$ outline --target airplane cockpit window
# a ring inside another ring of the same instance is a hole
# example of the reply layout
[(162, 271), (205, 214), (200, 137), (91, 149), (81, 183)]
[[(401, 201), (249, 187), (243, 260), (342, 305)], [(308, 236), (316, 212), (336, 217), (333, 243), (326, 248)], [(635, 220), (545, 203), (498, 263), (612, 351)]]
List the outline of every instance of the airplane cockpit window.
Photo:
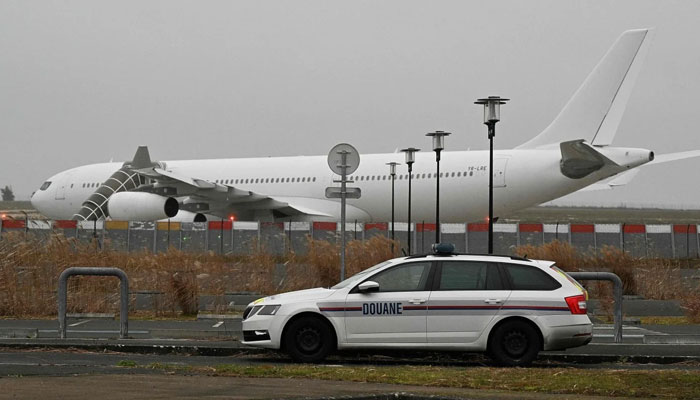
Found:
[(46, 190), (50, 186), (52, 182), (50, 181), (46, 181), (41, 185), (40, 190), (42, 191)]

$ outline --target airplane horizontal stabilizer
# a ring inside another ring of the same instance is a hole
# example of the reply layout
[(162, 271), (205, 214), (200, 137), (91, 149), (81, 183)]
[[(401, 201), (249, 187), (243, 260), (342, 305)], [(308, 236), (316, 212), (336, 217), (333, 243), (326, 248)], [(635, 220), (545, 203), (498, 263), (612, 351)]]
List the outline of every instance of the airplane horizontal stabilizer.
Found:
[(652, 165), (674, 161), (696, 157), (700, 157), (700, 150), (693, 150), (691, 151), (679, 152), (675, 153), (671, 153), (659, 155), (655, 155), (654, 160), (644, 165)]
[(578, 192), (594, 191), (601, 190), (605, 190), (614, 189), (618, 187), (626, 185), (630, 182), (636, 177), (640, 170), (638, 169), (633, 169), (614, 177), (606, 182), (595, 183), (580, 190)]
[[(626, 185), (634, 179), (641, 170), (642, 169), (636, 168), (616, 176), (605, 182), (596, 183), (579, 190), (578, 192), (592, 191), (613, 189), (617, 187)], [(660, 155), (655, 155), (653, 160), (641, 166), (646, 167), (652, 165), (656, 165), (669, 162), (682, 160), (691, 158), (700, 157), (700, 150), (692, 150), (683, 152), (671, 153)]]

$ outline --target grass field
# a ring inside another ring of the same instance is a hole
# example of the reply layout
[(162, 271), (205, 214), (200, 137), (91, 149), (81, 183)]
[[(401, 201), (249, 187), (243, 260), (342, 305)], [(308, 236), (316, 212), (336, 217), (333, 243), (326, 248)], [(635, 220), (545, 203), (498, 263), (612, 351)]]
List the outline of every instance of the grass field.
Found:
[(700, 210), (647, 209), (627, 208), (568, 207), (549, 207), (534, 207), (515, 212), (503, 218), (499, 222), (520, 222), (561, 223), (624, 223), (647, 224), (700, 224)]
[[(539, 206), (524, 209), (502, 217), (499, 222), (508, 222), (573, 223), (618, 223), (687, 224), (700, 224), (700, 210), (653, 209), (649, 208), (628, 208), (620, 207), (616, 208), (602, 207), (573, 207)], [(5, 212), (9, 215), (17, 214), (18, 218), (25, 216), (17, 210), (24, 210), (28, 212), (31, 218), (46, 219), (37, 212), (31, 212), (33, 209), (29, 201), (22, 201), (6, 202), (0, 201), (0, 212)]]
[(644, 397), (683, 399), (700, 399), (700, 370), (631, 370), (609, 369), (547, 368), (444, 367), (434, 366), (396, 366), (260, 365), (250, 366), (231, 364), (204, 366), (185, 366), (155, 363), (142, 366), (131, 360), (122, 360), (117, 365), (126, 368), (147, 368), (173, 373), (241, 377), (332, 380), (341, 381), (381, 383), (437, 387), (462, 388), (522, 392), (614, 397)]

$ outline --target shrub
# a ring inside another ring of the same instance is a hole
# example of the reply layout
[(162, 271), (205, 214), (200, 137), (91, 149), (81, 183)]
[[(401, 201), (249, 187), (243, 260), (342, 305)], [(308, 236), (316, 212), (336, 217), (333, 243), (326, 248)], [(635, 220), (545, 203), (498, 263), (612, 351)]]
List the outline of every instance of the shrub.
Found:
[[(215, 295), (216, 301), (210, 305), (218, 309), (226, 308), (222, 295), (228, 292), (254, 292), (265, 294), (335, 284), (339, 277), (339, 246), (334, 243), (309, 239), (307, 255), (299, 255), (292, 252), (280, 256), (272, 255), (252, 242), (250, 255), (222, 256), (211, 252), (189, 253), (172, 248), (165, 252), (154, 254), (147, 252), (124, 253), (98, 247), (94, 244), (85, 244), (59, 235), (43, 240), (15, 233), (4, 233), (0, 242), (0, 316), (23, 317), (50, 316), (56, 313), (56, 292), (59, 274), (66, 268), (75, 266), (114, 267), (122, 269), (129, 277), (131, 293), (142, 291), (153, 293), (155, 312), (159, 314), (195, 314), (199, 306), (199, 294)], [(110, 277), (74, 277), (69, 280), (68, 312), (119, 312), (118, 279)], [(375, 237), (366, 241), (349, 241), (347, 248), (346, 277), (391, 257), (391, 239)], [(287, 272), (277, 277), (277, 270)]]
[(697, 291), (691, 291), (689, 290), (681, 296), (680, 300), (681, 306), (684, 310), (686, 315), (691, 322), (696, 323), (700, 323), (700, 293)]

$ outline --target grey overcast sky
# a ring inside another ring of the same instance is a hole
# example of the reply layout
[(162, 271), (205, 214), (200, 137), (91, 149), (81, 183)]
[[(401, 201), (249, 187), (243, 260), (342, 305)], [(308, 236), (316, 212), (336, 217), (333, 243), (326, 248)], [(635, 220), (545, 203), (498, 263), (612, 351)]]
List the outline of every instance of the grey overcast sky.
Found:
[[(659, 154), (700, 148), (698, 97), (700, 93), (700, 1), (405, 1), (92, 1), (0, 1), (0, 132), (3, 150), (0, 159), (0, 185), (12, 185), (19, 198), (26, 199), (49, 175), (78, 165), (131, 158), (138, 145), (148, 145), (155, 160), (325, 154), (337, 142), (351, 142), (363, 153), (390, 152), (406, 146), (431, 147), (424, 133), (438, 129), (454, 132), (447, 140), (447, 150), (487, 149), (486, 131), (474, 99), (495, 94), (513, 99), (503, 109), (495, 147), (512, 148), (539, 133), (553, 118), (622, 31), (633, 28), (656, 27), (655, 37), (614, 144), (652, 149)], [(560, 201), (567, 204), (651, 204), (700, 208), (700, 186), (694, 178), (700, 166), (700, 158), (646, 168), (629, 186), (618, 190), (572, 195)]]

